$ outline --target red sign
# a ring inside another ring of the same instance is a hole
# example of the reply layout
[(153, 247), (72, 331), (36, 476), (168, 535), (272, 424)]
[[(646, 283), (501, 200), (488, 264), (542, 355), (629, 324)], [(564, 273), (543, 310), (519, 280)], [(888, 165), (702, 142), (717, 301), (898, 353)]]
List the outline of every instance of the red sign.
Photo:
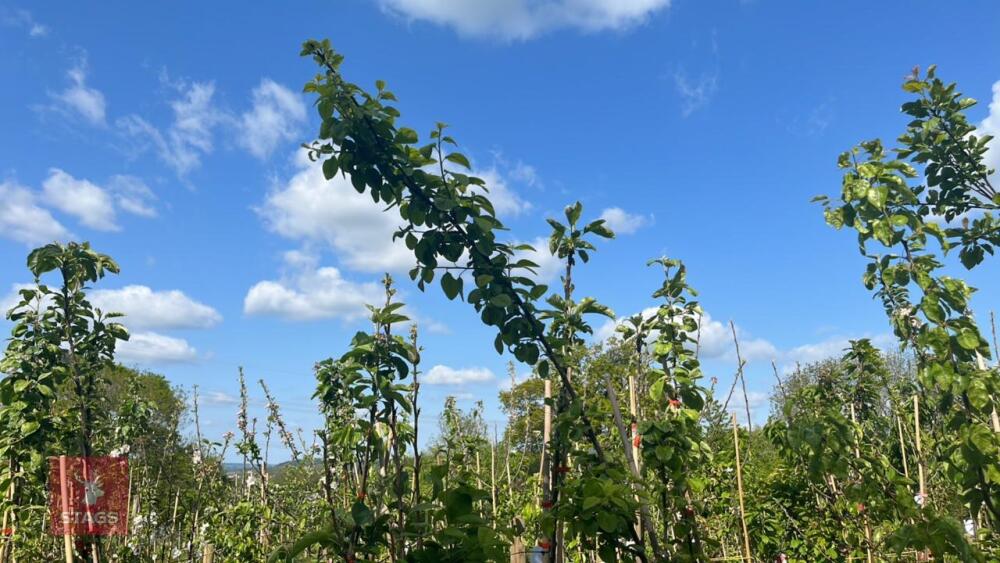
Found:
[(61, 456), (49, 459), (50, 467), (49, 485), (50, 499), (51, 533), (55, 535), (127, 535), (128, 525), (129, 474), (127, 457), (75, 457)]

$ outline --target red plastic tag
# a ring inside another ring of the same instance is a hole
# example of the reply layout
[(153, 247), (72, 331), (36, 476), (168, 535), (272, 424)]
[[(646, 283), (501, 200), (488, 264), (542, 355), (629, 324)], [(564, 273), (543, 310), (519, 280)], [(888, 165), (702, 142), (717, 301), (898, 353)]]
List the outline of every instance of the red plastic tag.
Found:
[(49, 483), (51, 524), (50, 533), (57, 535), (127, 535), (128, 529), (129, 470), (127, 457), (77, 457), (61, 456), (49, 459), (50, 469)]

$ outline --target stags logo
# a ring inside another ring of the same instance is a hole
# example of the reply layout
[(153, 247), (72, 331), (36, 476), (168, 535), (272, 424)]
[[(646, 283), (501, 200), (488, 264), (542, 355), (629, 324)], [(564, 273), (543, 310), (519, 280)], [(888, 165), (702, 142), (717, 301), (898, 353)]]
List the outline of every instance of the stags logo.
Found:
[(111, 457), (62, 457), (50, 458), (50, 475), (49, 480), (51, 527), (51, 533), (55, 535), (127, 535), (129, 483), (127, 458)]
[(103, 497), (105, 493), (101, 487), (101, 475), (94, 475), (91, 480), (82, 479), (78, 476), (75, 476), (76, 481), (82, 485), (84, 492), (84, 502), (86, 506), (91, 507), (97, 504), (99, 498)]

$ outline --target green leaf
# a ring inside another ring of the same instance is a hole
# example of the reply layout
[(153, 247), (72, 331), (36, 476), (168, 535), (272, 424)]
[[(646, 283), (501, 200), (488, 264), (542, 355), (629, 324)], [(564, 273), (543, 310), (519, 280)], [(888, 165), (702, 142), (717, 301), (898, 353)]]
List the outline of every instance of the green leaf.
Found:
[(975, 377), (971, 381), (967, 391), (970, 402), (976, 409), (983, 409), (990, 403), (990, 397), (984, 381), (982, 377)]
[(942, 324), (945, 320), (945, 312), (937, 296), (932, 294), (927, 294), (922, 300), (920, 307), (927, 319), (936, 324)]
[(467, 169), (471, 170), (471, 165), (468, 159), (463, 154), (455, 152), (448, 154), (445, 158), (449, 161), (460, 165)]
[(373, 514), (370, 508), (367, 507), (362, 501), (358, 500), (353, 505), (351, 509), (351, 514), (355, 524), (362, 527), (372, 522), (373, 520)]
[(963, 348), (967, 350), (973, 350), (977, 349), (980, 343), (979, 336), (974, 330), (968, 329), (963, 329), (957, 336), (957, 343)]
[(597, 518), (598, 524), (602, 530), (609, 533), (617, 530), (620, 520), (615, 514), (608, 512), (599, 512)]
[(441, 278), (441, 282), (442, 288), (447, 298), (451, 300), (458, 296), (463, 286), (461, 278), (455, 278), (450, 272), (446, 272)]
[(506, 294), (499, 294), (494, 296), (490, 298), (490, 303), (496, 306), (505, 308), (512, 306), (512, 301), (510, 297)]
[(395, 142), (402, 144), (413, 144), (418, 142), (418, 135), (416, 131), (410, 128), (402, 127), (396, 132)]
[(570, 225), (575, 224), (579, 219), (582, 213), (582, 204), (578, 201), (572, 205), (565, 207), (565, 214)]
[(339, 168), (339, 162), (336, 156), (332, 156), (323, 162), (322, 166), (324, 177), (328, 180), (332, 179), (337, 175)]

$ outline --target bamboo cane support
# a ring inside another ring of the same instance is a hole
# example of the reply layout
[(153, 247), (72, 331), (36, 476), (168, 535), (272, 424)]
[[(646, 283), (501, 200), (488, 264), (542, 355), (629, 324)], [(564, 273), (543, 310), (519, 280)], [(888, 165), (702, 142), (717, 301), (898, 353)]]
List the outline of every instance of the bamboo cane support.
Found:
[(746, 561), (752, 561), (750, 548), (748, 531), (746, 522), (745, 513), (744, 496), (742, 478), (742, 473), (738, 432), (738, 426), (735, 414), (731, 415), (733, 429), (736, 469), (740, 515), (743, 537), (744, 556)]
[[(67, 457), (63, 455), (59, 457), (60, 484), (62, 511), (63, 515), (69, 513), (69, 492), (67, 484)], [(66, 563), (73, 563), (73, 547), (72, 536), (69, 523), (63, 521), (64, 554)]]
[(918, 470), (918, 479), (919, 493), (921, 500), (921, 506), (927, 503), (925, 484), (921, 439), (919, 404), (919, 398), (914, 395), (913, 400), (916, 450)]
[(896, 417), (900, 448), (902, 460), (904, 476), (909, 480), (909, 473), (907, 455), (904, 440), (901, 416), (897, 414)]

